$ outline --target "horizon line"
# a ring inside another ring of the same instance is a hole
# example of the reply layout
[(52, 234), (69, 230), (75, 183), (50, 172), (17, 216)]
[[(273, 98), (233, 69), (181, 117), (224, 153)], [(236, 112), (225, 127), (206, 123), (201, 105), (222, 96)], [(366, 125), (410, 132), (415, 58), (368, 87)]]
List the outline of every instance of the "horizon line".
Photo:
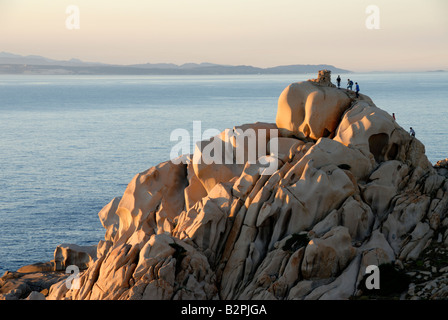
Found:
[[(354, 73), (367, 73), (376, 72), (380, 73), (393, 72), (399, 73), (422, 72), (448, 72), (448, 67), (439, 67), (431, 69), (415, 69), (411, 68), (389, 69), (366, 69), (362, 70), (355, 68), (346, 69), (345, 67), (339, 67), (329, 63), (319, 63), (315, 64), (309, 63), (299, 63), (291, 64), (293, 63), (281, 64), (264, 67), (257, 66), (250, 64), (225, 64), (207, 61), (197, 62), (185, 62), (181, 63), (167, 62), (138, 62), (125, 64), (83, 60), (81, 59), (72, 57), (68, 59), (64, 60), (36, 54), (30, 54), (24, 55), (5, 51), (1, 51), (0, 54), (7, 54), (24, 58), (41, 58), (61, 62), (71, 62), (74, 60), (81, 63), (92, 64), (98, 64), (108, 66), (119, 66), (126, 67), (151, 64), (156, 65), (173, 65), (179, 67), (190, 64), (197, 64), (195, 65), (208, 64), (217, 66), (232, 67), (240, 67), (240, 66), (257, 68), (262, 69), (267, 69), (279, 67), (298, 66), (327, 66), (345, 70)], [(37, 65), (36, 63), (31, 65)]]

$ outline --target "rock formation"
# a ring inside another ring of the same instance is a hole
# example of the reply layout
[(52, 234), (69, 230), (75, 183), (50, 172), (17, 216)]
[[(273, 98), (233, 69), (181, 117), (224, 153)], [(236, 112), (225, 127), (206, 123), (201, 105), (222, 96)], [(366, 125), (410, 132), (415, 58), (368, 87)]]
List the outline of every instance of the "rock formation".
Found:
[[(391, 264), (398, 267), (416, 259), (448, 222), (448, 179), (435, 170), (425, 155), (425, 148), (419, 140), (409, 135), (389, 114), (375, 106), (370, 98), (361, 94), (356, 100), (352, 92), (334, 87), (330, 80), (330, 71), (321, 71), (318, 79), (292, 84), (280, 94), (276, 124), (258, 123), (240, 126), (198, 144), (194, 154), (164, 162), (135, 176), (121, 198), (115, 198), (98, 213), (106, 230), (105, 239), (99, 242), (96, 254), (75, 252), (65, 245), (56, 250), (58, 266), (78, 262), (87, 268), (79, 276), (79, 289), (68, 289), (64, 279), (51, 286), (47, 299), (347, 299), (364, 293), (360, 289), (367, 266)], [(264, 141), (256, 162), (247, 160), (249, 150), (243, 145), (244, 162), (237, 163), (236, 135), (249, 129), (255, 130), (258, 141)], [(216, 142), (230, 152), (232, 163), (198, 163), (209, 145)], [(277, 165), (272, 173), (263, 172), (261, 163), (275, 159)], [(280, 134), (262, 140), (258, 135), (277, 128)]]

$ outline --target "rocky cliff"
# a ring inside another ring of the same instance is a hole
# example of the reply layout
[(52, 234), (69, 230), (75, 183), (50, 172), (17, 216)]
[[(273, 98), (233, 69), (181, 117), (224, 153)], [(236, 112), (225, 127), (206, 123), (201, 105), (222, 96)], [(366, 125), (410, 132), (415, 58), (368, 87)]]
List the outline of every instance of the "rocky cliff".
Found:
[[(362, 94), (356, 99), (353, 92), (337, 88), (331, 83), (329, 71), (321, 71), (317, 79), (291, 84), (280, 94), (276, 123), (257, 123), (240, 126), (198, 144), (194, 154), (165, 162), (136, 175), (127, 187), (122, 197), (115, 198), (100, 211), (99, 216), (106, 230), (105, 238), (99, 242), (95, 253), (66, 245), (57, 248), (53, 264), (58, 271), (71, 264), (82, 265), (85, 269), (79, 276), (79, 288), (68, 289), (64, 278), (51, 286), (46, 299), (348, 299), (364, 294), (363, 287), (367, 265), (390, 266), (398, 270), (416, 261), (435, 236), (440, 234), (442, 244), (448, 235), (442, 233), (448, 224), (448, 178), (431, 165), (426, 156), (423, 144), (400, 127), (391, 115), (375, 106), (370, 98)], [(248, 160), (249, 146), (243, 146), (242, 161), (238, 161), (237, 137), (249, 129), (255, 132), (259, 149), (265, 151), (254, 161)], [(212, 143), (230, 152), (232, 162), (198, 162)], [(273, 172), (263, 171), (263, 163), (276, 163)]]

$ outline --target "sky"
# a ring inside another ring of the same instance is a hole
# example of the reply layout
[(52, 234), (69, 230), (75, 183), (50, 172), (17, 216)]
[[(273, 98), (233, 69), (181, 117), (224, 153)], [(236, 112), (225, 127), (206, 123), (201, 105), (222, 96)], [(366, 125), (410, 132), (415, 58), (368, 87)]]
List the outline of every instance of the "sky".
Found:
[[(448, 69), (448, 0), (317, 0), (128, 0), (124, 1), (98, 0), (0, 0), (0, 51), (24, 55), (40, 55), (54, 59), (66, 60), (77, 58), (86, 61), (119, 64), (154, 63), (199, 63), (204, 62), (262, 67), (296, 64), (329, 64), (354, 71), (418, 71)], [(73, 11), (65, 12), (70, 5), (75, 5), (79, 10), (79, 29), (74, 28)], [(373, 4), (375, 11), (366, 10)]]

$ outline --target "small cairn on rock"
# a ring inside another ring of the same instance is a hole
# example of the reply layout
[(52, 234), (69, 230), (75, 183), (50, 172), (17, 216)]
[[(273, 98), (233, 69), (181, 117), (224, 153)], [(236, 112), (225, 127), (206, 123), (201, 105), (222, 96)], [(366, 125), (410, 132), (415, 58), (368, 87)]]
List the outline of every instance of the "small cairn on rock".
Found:
[(331, 81), (331, 72), (332, 71), (324, 69), (326, 70), (321, 70), (318, 72), (318, 76), (317, 79), (310, 79), (307, 81), (310, 81), (318, 85), (322, 86), (333, 87), (337, 87)]

